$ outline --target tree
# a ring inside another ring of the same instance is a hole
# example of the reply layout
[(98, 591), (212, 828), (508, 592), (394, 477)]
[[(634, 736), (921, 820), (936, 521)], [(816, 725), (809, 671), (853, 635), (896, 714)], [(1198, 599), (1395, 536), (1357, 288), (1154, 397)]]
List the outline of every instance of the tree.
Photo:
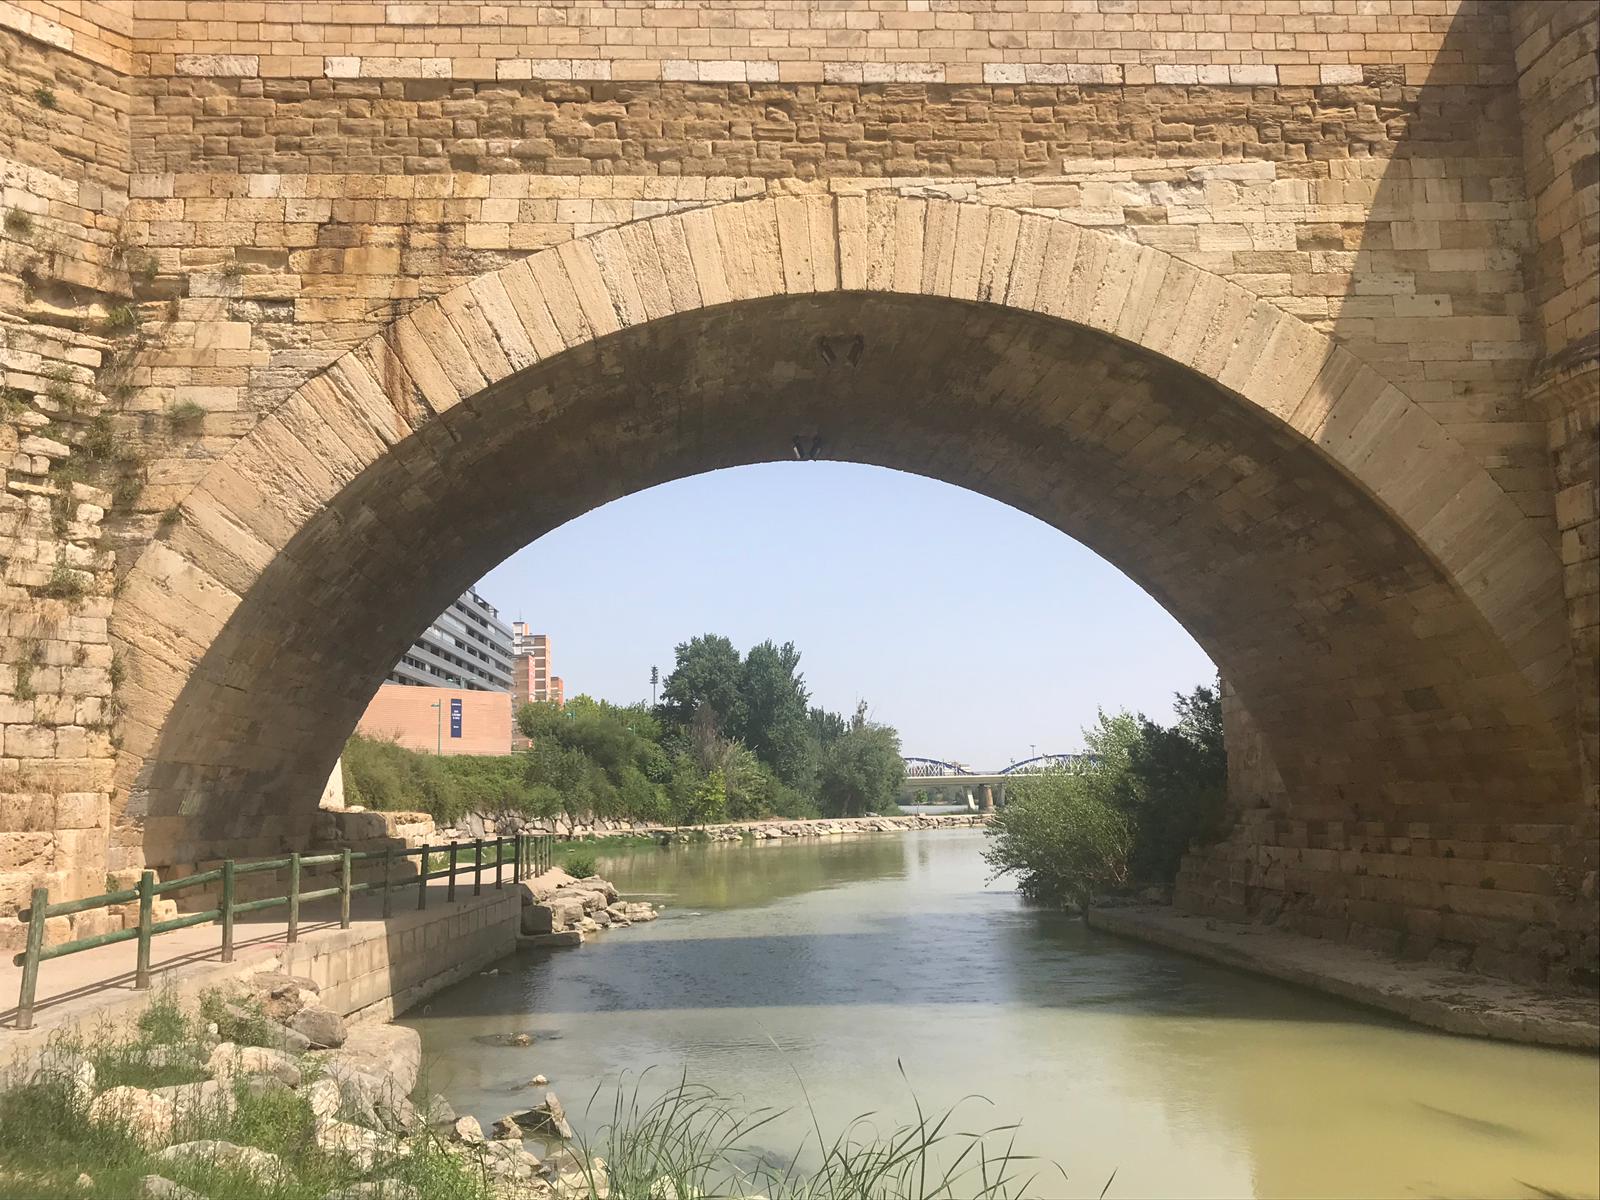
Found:
[(1015, 872), (1023, 895), (1038, 902), (1062, 904), (1073, 902), (1086, 909), (1095, 889), (1124, 882), (1132, 841), (1127, 821), (1119, 811), (1095, 794), (1090, 772), (1052, 771), (1020, 778), (1008, 784), (1007, 803), (989, 823), (984, 859), (997, 876)]
[(740, 730), (744, 720), (741, 689), (743, 671), (740, 655), (728, 638), (707, 633), (675, 647), (676, 666), (664, 681), (661, 708), (669, 721), (682, 725), (688, 724), (701, 704), (708, 705), (721, 731)]
[(843, 736), (849, 726), (840, 714), (817, 707), (812, 707), (808, 714), (808, 722), (809, 730), (814, 741), (819, 746), (825, 746)]
[(1128, 772), (1135, 785), (1129, 789), (1131, 802), (1124, 810), (1133, 826), (1136, 839), (1129, 869), (1136, 882), (1170, 884), (1176, 877), (1184, 853), (1194, 844), (1213, 840), (1220, 834), (1226, 799), (1226, 761), (1218, 690), (1201, 685), (1189, 694), (1175, 697), (1176, 725), (1168, 729), (1140, 717), (1139, 737), (1129, 753)]
[(742, 724), (733, 731), (781, 781), (795, 787), (808, 782), (815, 765), (808, 728), (808, 692), (798, 670), (801, 655), (792, 642), (778, 646), (769, 639), (752, 648), (744, 660), (741, 681)]
[(898, 734), (893, 728), (868, 721), (863, 702), (858, 707), (850, 727), (840, 736), (823, 747), (818, 770), (818, 802), (823, 812), (829, 816), (857, 815), (890, 810), (905, 776)]

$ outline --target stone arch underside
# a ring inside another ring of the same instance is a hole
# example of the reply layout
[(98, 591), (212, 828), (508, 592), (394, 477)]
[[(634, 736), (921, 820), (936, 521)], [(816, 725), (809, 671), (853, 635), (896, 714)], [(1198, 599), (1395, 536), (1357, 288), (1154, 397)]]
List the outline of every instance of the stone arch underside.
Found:
[(1495, 485), (1426, 414), (1348, 353), (1267, 302), (1157, 251), (1047, 218), (972, 205), (884, 196), (750, 201), (639, 222), (539, 253), (422, 306), (312, 379), (208, 474), (184, 502), (182, 519), (135, 564), (118, 599), (113, 629), (128, 665), (119, 795), (124, 855), (164, 864), (276, 850), (303, 835), (326, 774), (376, 683), (428, 619), (492, 564), (560, 523), (627, 492), (707, 469), (791, 457), (794, 437), (820, 437), (821, 456), (901, 468), (969, 487), (1035, 515), (1094, 548), (1147, 588), (1211, 653), (1262, 729), (1298, 810), (1309, 818), (1447, 811), (1460, 820), (1562, 820), (1576, 798), (1568, 726), (1572, 693), (1556, 557)]

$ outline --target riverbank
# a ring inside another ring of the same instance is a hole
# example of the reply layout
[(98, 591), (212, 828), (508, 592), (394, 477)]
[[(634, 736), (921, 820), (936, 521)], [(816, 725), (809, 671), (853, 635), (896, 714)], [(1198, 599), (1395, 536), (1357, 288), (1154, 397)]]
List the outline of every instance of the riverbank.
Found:
[[(568, 842), (705, 841), (768, 840), (885, 833), (899, 833), (942, 828), (975, 828), (987, 824), (993, 814), (985, 812), (917, 813), (828, 818), (767, 818), (699, 825), (671, 825), (611, 820), (582, 823), (474, 814), (448, 829), (422, 832), (410, 829), (409, 837), (465, 840), (517, 833), (553, 835)], [(413, 818), (412, 824), (428, 819), (422, 814), (372, 814), (378, 816)], [(347, 809), (338, 811), (355, 813), (363, 810)]]
[[(103, 1004), (0, 1043), (0, 1200), (102, 1195), (131, 1200), (531, 1200), (575, 1200), (607, 1194), (604, 1164), (566, 1149), (567, 1128), (559, 1100), (549, 1093), (487, 1136), (474, 1118), (458, 1118), (444, 1097), (426, 1090), (420, 1036), (389, 1018), (447, 984), (512, 954), (529, 924), (571, 928), (575, 935), (655, 920), (655, 905), (620, 900), (614, 886), (599, 877), (576, 879), (557, 869), (488, 897), (445, 900), (442, 906), (476, 929), (503, 926), (505, 936), (493, 945), (474, 946), (467, 928), (411, 946), (409, 958), (433, 986), (399, 988), (374, 999), (360, 983), (384, 970), (359, 930), (313, 930), (275, 956), (217, 966), (199, 976), (182, 972), (131, 998), (105, 991)], [(523, 1136), (546, 1137), (543, 1159), (526, 1148)], [(428, 917), (425, 910), (393, 918), (405, 926)], [(321, 977), (299, 974), (285, 963), (297, 964)]]

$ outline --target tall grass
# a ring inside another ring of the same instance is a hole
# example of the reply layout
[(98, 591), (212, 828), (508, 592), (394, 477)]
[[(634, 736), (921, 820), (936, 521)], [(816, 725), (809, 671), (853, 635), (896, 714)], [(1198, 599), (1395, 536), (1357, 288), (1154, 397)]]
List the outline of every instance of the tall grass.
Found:
[(715, 1091), (684, 1078), (654, 1095), (647, 1090), (649, 1071), (617, 1090), (610, 1114), (593, 1139), (580, 1138), (580, 1174), (592, 1200), (609, 1193), (613, 1200), (686, 1200), (690, 1197), (764, 1197), (768, 1200), (1019, 1200), (1030, 1195), (1038, 1173), (1026, 1171), (1033, 1161), (1015, 1152), (1015, 1125), (969, 1130), (955, 1127), (958, 1112), (981, 1097), (930, 1115), (914, 1102), (915, 1120), (882, 1128), (877, 1114), (862, 1113), (831, 1138), (807, 1100), (811, 1131), (789, 1155), (776, 1155), (757, 1146), (755, 1136), (787, 1115), (782, 1109), (762, 1108), (746, 1113)]

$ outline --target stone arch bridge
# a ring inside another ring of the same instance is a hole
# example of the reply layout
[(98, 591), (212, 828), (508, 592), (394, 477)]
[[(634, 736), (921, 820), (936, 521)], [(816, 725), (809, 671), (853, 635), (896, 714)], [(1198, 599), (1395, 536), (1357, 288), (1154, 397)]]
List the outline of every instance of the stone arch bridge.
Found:
[(0, 11), (11, 109), (0, 142), (8, 209), (3, 336), (16, 453), (8, 488), (4, 921), (32, 881), (93, 893), (109, 873), (281, 850), (307, 839), (322, 783), (377, 680), (447, 598), (528, 541), (612, 498), (694, 472), (803, 454), (933, 475), (1012, 504), (1093, 547), (1152, 593), (1205, 646), (1226, 679), (1232, 833), (1186, 861), (1179, 902), (1228, 916), (1269, 912), (1305, 931), (1565, 985), (1595, 978), (1595, 227), (1593, 6), (1365, 4), (1360, 14), (1272, 18), (1204, 2), (1198, 31), (1153, 2), (1004, 12), (981, 2), (832, 11), (762, 6), (549, 4), (543, 23), (499, 24), (474, 6), (406, 5), (284, 26), (196, 11), (187, 22), (37, 0)]

